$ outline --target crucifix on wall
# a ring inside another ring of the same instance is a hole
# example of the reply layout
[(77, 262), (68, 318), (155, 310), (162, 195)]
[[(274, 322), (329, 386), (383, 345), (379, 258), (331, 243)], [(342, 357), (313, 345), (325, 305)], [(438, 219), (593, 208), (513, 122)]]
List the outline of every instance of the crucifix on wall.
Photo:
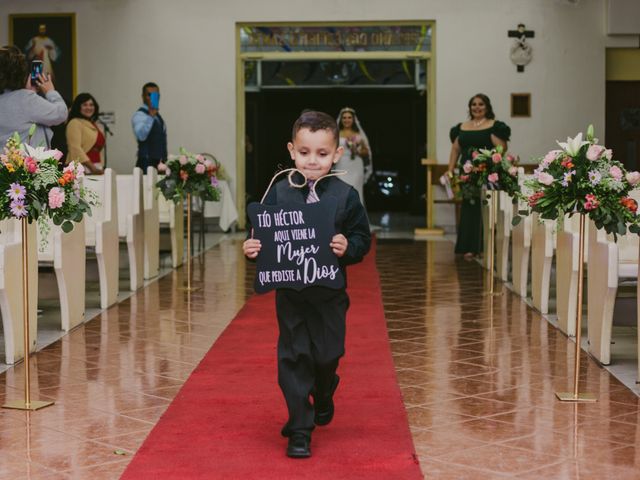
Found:
[(511, 60), (517, 67), (517, 72), (524, 72), (524, 67), (530, 63), (532, 59), (532, 46), (527, 42), (527, 38), (532, 38), (535, 36), (535, 32), (531, 30), (526, 30), (525, 24), (518, 24), (517, 30), (508, 30), (508, 37), (516, 39), (510, 49), (510, 56)]

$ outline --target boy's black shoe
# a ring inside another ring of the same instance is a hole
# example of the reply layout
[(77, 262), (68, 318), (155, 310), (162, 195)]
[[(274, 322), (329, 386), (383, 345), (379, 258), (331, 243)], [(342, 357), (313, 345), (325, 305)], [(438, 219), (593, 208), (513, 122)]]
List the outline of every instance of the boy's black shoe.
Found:
[(314, 419), (314, 423), (319, 426), (324, 426), (329, 424), (333, 419), (335, 407), (334, 408), (333, 396), (337, 388), (340, 379), (338, 375), (335, 375), (330, 392), (322, 398), (316, 398), (314, 395), (314, 406), (315, 412)]
[(286, 451), (286, 456), (293, 458), (307, 458), (311, 456), (310, 445), (310, 437), (302, 433), (294, 433), (289, 437), (288, 445)]

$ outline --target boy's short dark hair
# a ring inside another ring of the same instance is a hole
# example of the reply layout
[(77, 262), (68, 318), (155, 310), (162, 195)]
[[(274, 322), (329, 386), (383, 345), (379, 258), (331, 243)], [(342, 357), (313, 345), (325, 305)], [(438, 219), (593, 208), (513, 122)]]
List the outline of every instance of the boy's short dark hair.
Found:
[(319, 111), (306, 110), (305, 109), (294, 123), (292, 130), (292, 140), (294, 140), (298, 132), (302, 129), (308, 129), (312, 132), (320, 130), (328, 130), (333, 134), (337, 146), (339, 142), (339, 132), (337, 124), (334, 118), (327, 114)]

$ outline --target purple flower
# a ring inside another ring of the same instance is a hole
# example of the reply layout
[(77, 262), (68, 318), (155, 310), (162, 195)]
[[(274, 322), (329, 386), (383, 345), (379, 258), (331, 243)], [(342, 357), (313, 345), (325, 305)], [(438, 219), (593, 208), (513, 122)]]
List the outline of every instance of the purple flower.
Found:
[(211, 185), (214, 187), (218, 187), (219, 183), (217, 178), (216, 176), (212, 176), (211, 179)]
[(590, 171), (588, 174), (589, 179), (592, 185), (596, 185), (600, 183), (602, 176), (600, 172), (596, 171)]
[(12, 214), (17, 218), (19, 218), (23, 217), (27, 215), (27, 210), (25, 205), (23, 201), (21, 200), (14, 200), (10, 205), (10, 209)]
[(563, 176), (563, 181), (561, 182), (562, 186), (567, 187), (569, 182), (571, 182), (572, 178), (571, 177), (576, 174), (575, 170), (571, 170), (573, 171), (565, 172)]
[(7, 192), (10, 198), (15, 201), (22, 200), (26, 197), (26, 188), (18, 183), (11, 183), (9, 188)]

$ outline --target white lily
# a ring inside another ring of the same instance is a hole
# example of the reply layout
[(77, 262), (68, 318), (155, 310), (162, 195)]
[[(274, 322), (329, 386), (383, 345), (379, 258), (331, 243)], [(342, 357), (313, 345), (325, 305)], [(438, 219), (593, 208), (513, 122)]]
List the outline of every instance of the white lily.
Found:
[(38, 161), (46, 160), (52, 158), (59, 160), (62, 156), (61, 152), (55, 149), (47, 150), (42, 146), (37, 147), (33, 147), (27, 144), (23, 144), (22, 147), (26, 152), (28, 156)]
[(589, 143), (589, 142), (582, 140), (583, 136), (582, 131), (574, 138), (567, 137), (567, 143), (557, 141), (558, 145), (561, 146), (564, 151), (571, 156), (574, 157), (577, 155), (581, 147)]

